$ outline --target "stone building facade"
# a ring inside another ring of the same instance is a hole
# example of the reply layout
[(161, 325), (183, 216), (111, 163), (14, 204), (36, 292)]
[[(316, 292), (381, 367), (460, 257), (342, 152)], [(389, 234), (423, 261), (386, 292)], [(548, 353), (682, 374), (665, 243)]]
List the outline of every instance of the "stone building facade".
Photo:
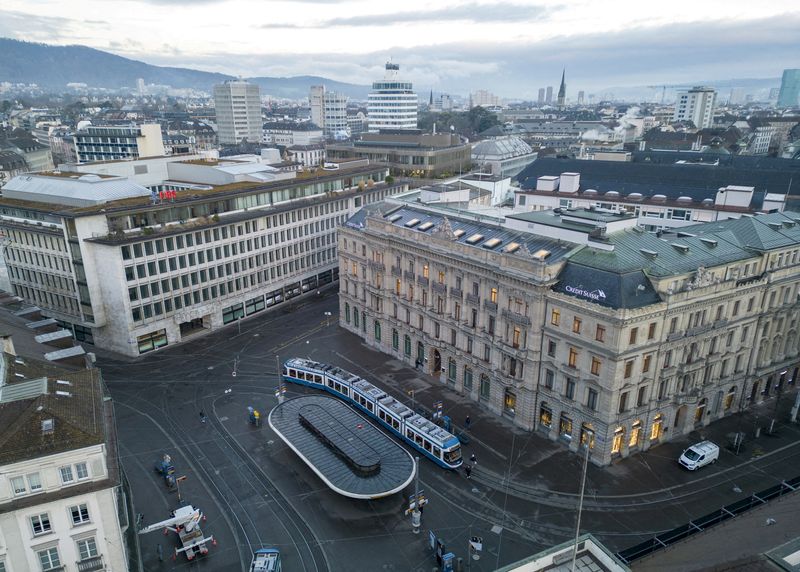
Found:
[(800, 218), (795, 213), (774, 213), (690, 227), (673, 236), (657, 237), (635, 226), (635, 218), (587, 211), (526, 213), (525, 220), (486, 218), (388, 200), (358, 213), (340, 231), (340, 323), (380, 350), (416, 366), (523, 429), (540, 431), (576, 451), (582, 442), (592, 446), (594, 463), (604, 464), (694, 430), (794, 388), (798, 373), (798, 350)]

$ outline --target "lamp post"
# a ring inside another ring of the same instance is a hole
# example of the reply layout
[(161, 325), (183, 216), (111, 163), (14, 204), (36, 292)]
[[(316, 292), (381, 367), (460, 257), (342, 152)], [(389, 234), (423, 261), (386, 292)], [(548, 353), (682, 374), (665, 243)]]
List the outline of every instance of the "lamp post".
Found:
[(588, 429), (584, 431), (586, 436), (585, 450), (585, 454), (583, 466), (578, 510), (573, 551), (572, 562), (570, 570), (575, 572), (581, 517), (584, 497), (586, 477), (591, 443), (594, 436), (594, 432)]

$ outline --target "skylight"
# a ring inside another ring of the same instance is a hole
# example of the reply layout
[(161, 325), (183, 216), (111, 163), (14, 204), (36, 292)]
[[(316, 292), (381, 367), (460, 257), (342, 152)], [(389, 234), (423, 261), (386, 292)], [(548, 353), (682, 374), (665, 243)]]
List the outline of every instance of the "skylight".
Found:
[(414, 227), (415, 225), (419, 224), (420, 220), (420, 219), (415, 218), (410, 220), (405, 223), (405, 226), (411, 228), (409, 227)]
[(418, 230), (425, 231), (426, 231), (435, 225), (434, 224), (433, 222), (428, 221), (424, 223), (418, 227)]
[(403, 217), (402, 216), (401, 214), (394, 214), (386, 218), (390, 222), (394, 222)]
[(461, 236), (465, 234), (465, 230), (463, 229), (459, 229), (454, 231), (454, 234), (456, 238), (460, 238)]
[(484, 235), (477, 233), (471, 236), (464, 241), (469, 244), (474, 244), (480, 241), (484, 236)]
[(545, 249), (541, 249), (537, 251), (532, 255), (535, 259), (539, 260), (543, 260), (547, 258), (551, 253), (551, 252)]
[(521, 245), (521, 244), (516, 242), (512, 242), (505, 246), (505, 247), (502, 252), (508, 253), (512, 253), (519, 249)]
[(486, 242), (482, 244), (483, 247), (488, 249), (492, 249), (496, 247), (503, 242), (501, 240), (497, 238), (493, 238), (486, 241)]

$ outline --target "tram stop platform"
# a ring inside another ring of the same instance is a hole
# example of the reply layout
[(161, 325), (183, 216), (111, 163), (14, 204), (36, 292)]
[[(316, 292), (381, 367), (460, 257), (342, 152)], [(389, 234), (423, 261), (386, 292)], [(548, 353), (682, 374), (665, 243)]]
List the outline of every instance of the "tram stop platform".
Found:
[(268, 421), (271, 428), (322, 480), (331, 489), (341, 495), (359, 499), (375, 499), (391, 495), (404, 489), (414, 478), (414, 460), (408, 452), (369, 420), (344, 403), (334, 398), (321, 395), (309, 395), (290, 399), (275, 407), (269, 414)]

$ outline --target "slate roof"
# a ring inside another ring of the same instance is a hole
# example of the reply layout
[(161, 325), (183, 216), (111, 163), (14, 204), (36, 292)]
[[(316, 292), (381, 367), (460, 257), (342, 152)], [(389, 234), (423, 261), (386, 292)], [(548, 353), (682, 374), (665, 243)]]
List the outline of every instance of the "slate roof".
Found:
[[(479, 250), (489, 250), (496, 253), (503, 253), (503, 248), (514, 242), (526, 246), (530, 254), (545, 249), (550, 253), (546, 259), (548, 263), (558, 260), (575, 248), (575, 244), (552, 238), (501, 227), (499, 219), (495, 225), (488, 219), (478, 221), (460, 217), (458, 209), (446, 214), (439, 211), (430, 211), (416, 208), (412, 205), (404, 205), (396, 206), (390, 203), (377, 203), (358, 211), (344, 224), (355, 229), (364, 228), (366, 217), (370, 214), (381, 216), (388, 220), (396, 216), (396, 219), (391, 221), (394, 226), (410, 229), (423, 235), (431, 235), (441, 228), (446, 219), (453, 232), (464, 230), (464, 232), (452, 242), (458, 242)], [(491, 239), (499, 239), (500, 243), (490, 249), (482, 245)], [(474, 244), (466, 243), (468, 239), (477, 233), (484, 236)], [(515, 252), (506, 255), (513, 256), (529, 256), (521, 247)], [(418, 218), (420, 222), (412, 227), (405, 227), (406, 223)], [(423, 230), (419, 229), (427, 222), (433, 222), (432, 226)], [(422, 235), (419, 240), (426, 240)]]
[[(402, 490), (414, 476), (414, 460), (408, 452), (359, 413), (337, 399), (322, 395), (308, 395), (288, 400), (274, 408), (269, 415), (269, 425), (337, 493), (354, 498), (378, 498)], [(378, 460), (380, 466), (378, 471), (367, 475), (360, 474), (352, 469), (348, 462), (300, 421), (301, 414), (310, 420), (309, 412), (317, 412), (319, 416), (314, 422), (326, 431), (326, 437), (337, 437), (330, 440), (341, 445), (355, 461), (372, 463)]]
[[(754, 161), (730, 161), (738, 157), (713, 154), (713, 161), (719, 160), (719, 165), (709, 164), (675, 164), (676, 160), (686, 156), (676, 153), (669, 153), (671, 161), (647, 162), (642, 155), (635, 154), (632, 162), (545, 158), (540, 158), (526, 167), (517, 177), (523, 189), (535, 189), (537, 177), (559, 175), (564, 172), (577, 172), (581, 174), (580, 184), (581, 190), (594, 189), (601, 193), (597, 200), (602, 200), (602, 193), (616, 191), (623, 195), (639, 192), (645, 197), (661, 194), (674, 201), (681, 196), (690, 196), (696, 204), (707, 198), (714, 198), (718, 189), (729, 185), (752, 186), (755, 190), (751, 207), (761, 209), (764, 193), (795, 194), (800, 193), (800, 162), (796, 161), (751, 157), (747, 159), (763, 159)], [(702, 154), (690, 154), (696, 160)], [(651, 157), (663, 152), (649, 152)]]
[[(90, 369), (71, 371), (26, 357), (21, 359), (9, 354), (2, 354), (2, 363), (4, 374), (0, 412), (0, 465), (7, 464), (81, 448), (105, 442), (103, 393), (99, 369)], [(16, 386), (27, 386), (40, 379), (45, 381), (35, 393), (28, 386), (23, 394), (13, 392)], [(42, 422), (47, 419), (53, 419), (53, 432), (43, 433)], [(16, 374), (24, 375), (23, 379)]]

